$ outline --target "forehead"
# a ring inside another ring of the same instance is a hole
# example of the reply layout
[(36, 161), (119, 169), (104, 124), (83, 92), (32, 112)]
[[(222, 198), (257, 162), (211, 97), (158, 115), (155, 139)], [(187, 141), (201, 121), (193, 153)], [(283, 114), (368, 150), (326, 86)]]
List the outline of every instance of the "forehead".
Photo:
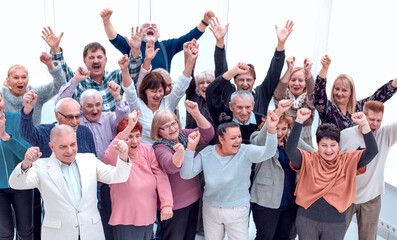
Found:
[(66, 145), (70, 145), (76, 142), (76, 138), (75, 133), (72, 132), (68, 134), (63, 136), (55, 134), (55, 139), (54, 137), (55, 142), (54, 145), (57, 146)]
[(93, 95), (95, 96), (86, 96), (84, 99), (84, 105), (89, 104), (95, 104), (99, 102), (100, 104), (102, 99), (101, 96), (98, 94)]
[(336, 80), (335, 83), (334, 88), (341, 88), (350, 89), (349, 85), (344, 81), (340, 79)]
[(246, 98), (248, 99), (243, 98), (240, 96), (236, 96), (233, 101), (233, 105), (240, 106), (251, 106), (253, 103), (251, 99), (252, 98)]
[(328, 145), (334, 144), (338, 144), (339, 143), (335, 140), (325, 137), (323, 137), (319, 142), (319, 144)]
[(302, 71), (304, 70), (300, 70), (295, 72), (291, 75), (291, 79), (294, 78), (304, 78), (305, 76), (304, 72)]
[(231, 127), (227, 128), (225, 133), (224, 135), (228, 137), (236, 136), (237, 135), (241, 135), (241, 132), (239, 127)]
[(277, 126), (281, 128), (288, 127), (288, 123), (284, 120), (280, 120), (277, 125), (279, 125)]
[(68, 114), (76, 114), (80, 112), (80, 109), (78, 104), (77, 103), (77, 102), (70, 100), (66, 100), (61, 104), (60, 109), (61, 110), (63, 114), (67, 115)]
[(97, 51), (93, 51), (89, 49), (88, 48), (86, 57), (93, 56), (101, 56), (105, 57), (105, 56), (104, 52), (100, 49), (95, 50)]
[(366, 116), (369, 118), (382, 119), (383, 117), (383, 113), (381, 111), (377, 112), (373, 111), (369, 109), (367, 112)]
[(11, 69), (9, 73), (9, 75), (27, 75), (27, 72), (25, 68), (21, 67), (18, 67)]
[(149, 21), (147, 22), (145, 22), (142, 26), (142, 28), (145, 24), (149, 24), (157, 26), (156, 23)]

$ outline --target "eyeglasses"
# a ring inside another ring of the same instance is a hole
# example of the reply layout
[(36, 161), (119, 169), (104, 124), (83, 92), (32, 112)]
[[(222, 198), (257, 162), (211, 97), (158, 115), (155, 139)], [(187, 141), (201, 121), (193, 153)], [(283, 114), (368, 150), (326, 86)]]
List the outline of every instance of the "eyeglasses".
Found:
[(79, 120), (81, 118), (81, 114), (73, 116), (74, 115), (65, 115), (58, 111), (56, 112), (59, 114), (69, 121), (72, 121), (74, 119)]
[(142, 25), (144, 26), (142, 27), (146, 28), (150, 27), (157, 28), (157, 25), (155, 24), (151, 24), (147, 23)]
[(160, 129), (164, 131), (166, 131), (170, 129), (172, 127), (175, 129), (178, 122), (176, 121), (172, 122), (172, 123), (161, 128)]

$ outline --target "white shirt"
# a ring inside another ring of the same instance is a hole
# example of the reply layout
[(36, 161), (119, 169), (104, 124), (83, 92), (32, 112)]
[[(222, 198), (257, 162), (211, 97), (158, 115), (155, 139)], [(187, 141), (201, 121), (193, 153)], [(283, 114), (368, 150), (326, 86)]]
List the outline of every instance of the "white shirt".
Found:
[(75, 160), (69, 165), (65, 164), (58, 160), (60, 165), (60, 168), (62, 172), (64, 181), (67, 188), (70, 196), (74, 203), (76, 208), (80, 207), (79, 206), (82, 195), (81, 180), (79, 170), (77, 164)]

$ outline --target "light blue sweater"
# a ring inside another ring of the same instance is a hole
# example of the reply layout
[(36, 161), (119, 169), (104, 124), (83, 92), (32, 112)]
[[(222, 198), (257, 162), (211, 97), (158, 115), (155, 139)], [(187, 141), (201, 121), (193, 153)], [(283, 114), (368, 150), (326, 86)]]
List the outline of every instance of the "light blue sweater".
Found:
[(237, 154), (221, 157), (216, 151), (214, 146), (208, 146), (194, 157), (194, 151), (186, 150), (183, 165), (179, 173), (183, 179), (191, 179), (202, 171), (204, 172), (205, 186), (204, 188), (203, 201), (212, 206), (223, 208), (229, 208), (237, 206), (250, 201), (250, 196), (249, 192), (251, 167), (252, 163), (258, 163), (269, 159), (276, 154), (277, 146), (277, 138), (276, 134), (268, 134), (265, 146), (246, 145), (242, 144)]

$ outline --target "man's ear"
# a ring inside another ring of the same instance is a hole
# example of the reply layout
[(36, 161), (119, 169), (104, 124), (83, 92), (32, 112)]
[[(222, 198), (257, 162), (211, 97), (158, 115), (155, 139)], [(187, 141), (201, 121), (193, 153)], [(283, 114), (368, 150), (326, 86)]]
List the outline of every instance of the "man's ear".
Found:
[(52, 152), (54, 152), (54, 146), (50, 141), (49, 144), (50, 149), (51, 147)]

